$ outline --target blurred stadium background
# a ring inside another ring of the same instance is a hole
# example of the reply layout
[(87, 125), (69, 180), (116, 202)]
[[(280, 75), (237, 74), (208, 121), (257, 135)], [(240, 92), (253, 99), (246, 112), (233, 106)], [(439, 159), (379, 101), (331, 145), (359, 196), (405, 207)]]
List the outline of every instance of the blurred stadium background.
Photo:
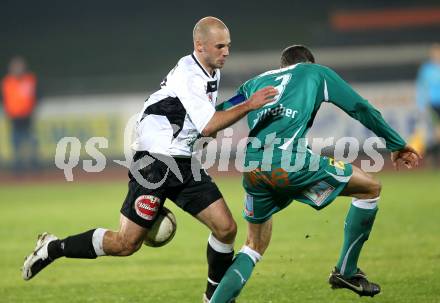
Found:
[[(39, 163), (38, 169), (17, 174), (11, 173), (13, 154), (10, 141), (10, 124), (0, 109), (0, 224), (2, 265), (5, 274), (0, 282), (0, 302), (128, 302), (157, 301), (153, 298), (172, 298), (172, 302), (193, 302), (199, 300), (205, 277), (204, 250), (206, 230), (177, 210), (180, 230), (165, 254), (155, 252), (133, 256), (133, 261), (104, 260), (91, 266), (86, 262), (65, 263), (51, 273), (23, 286), (18, 271), (23, 256), (31, 249), (36, 233), (48, 229), (62, 236), (96, 224), (117, 227), (117, 213), (125, 193), (126, 169), (110, 160), (124, 159), (124, 131), (128, 118), (139, 111), (148, 95), (157, 89), (162, 79), (181, 57), (192, 52), (192, 29), (196, 21), (206, 15), (218, 16), (227, 24), (231, 32), (232, 50), (222, 74), (219, 101), (226, 100), (245, 79), (277, 66), (281, 50), (291, 44), (305, 44), (314, 51), (317, 62), (331, 67), (381, 110), (386, 120), (407, 139), (412, 136), (419, 118), (415, 100), (415, 81), (419, 66), (428, 59), (430, 46), (440, 40), (440, 5), (438, 1), (342, 1), (220, 1), (214, 2), (90, 1), (79, 0), (74, 2), (4, 1), (0, 2), (0, 72), (6, 74), (9, 60), (16, 55), (23, 56), (38, 79), (42, 97), (36, 107), (35, 124)], [(438, 167), (424, 163), (421, 171), (401, 177), (392, 172), (381, 173), (389, 190), (385, 195), (395, 206), (403, 200), (401, 212), (394, 213), (392, 204), (384, 207), (384, 216), (376, 228), (386, 231), (372, 242), (367, 263), (377, 278), (381, 274), (391, 292), (375, 301), (380, 302), (440, 302), (438, 264), (440, 253), (438, 243), (440, 229), (438, 211), (440, 175)], [(329, 229), (340, 231), (346, 207), (342, 204), (321, 217), (300, 206), (297, 213), (290, 210), (281, 216), (286, 222), (277, 227), (273, 250), (244, 296), (243, 302), (351, 302), (354, 297), (347, 294), (327, 296), (325, 276), (335, 258), (318, 259), (324, 243), (336, 258), (340, 237), (336, 240), (319, 226), (330, 222)], [(65, 181), (63, 174), (54, 164), (56, 145), (65, 136), (78, 138), (82, 145), (82, 160), (93, 159), (83, 151), (85, 143), (92, 137), (108, 138), (108, 148), (100, 149), (107, 159), (107, 167), (100, 173), (84, 173), (80, 162), (72, 184)], [(329, 106), (320, 111), (310, 136), (341, 138), (351, 136), (364, 140), (372, 134), (343, 113)], [(239, 224), (239, 243), (243, 239), (245, 227), (240, 217), (241, 192), (237, 174), (221, 174), (220, 184)], [(161, 285), (147, 290), (155, 279), (138, 269), (136, 263), (156, 261), (152, 269)], [(273, 287), (278, 285), (284, 294), (280, 296), (274, 289), (264, 292), (263, 274), (271, 278)], [(234, 128), (234, 142), (247, 134), (245, 124), (242, 120)], [(301, 230), (288, 245), (283, 230)], [(399, 241), (392, 232), (408, 231), (410, 236)], [(305, 268), (293, 266), (290, 271), (284, 267), (292, 262), (290, 255)], [(180, 286), (168, 296), (166, 290), (170, 282)], [(319, 242), (301, 242), (307, 232)], [(200, 238), (200, 243), (187, 244), (187, 237)], [(402, 269), (402, 275), (387, 270), (394, 267)], [(184, 264), (189, 264), (190, 275), (185, 274)], [(91, 289), (81, 295), (77, 294), (90, 285)], [(317, 280), (321, 292), (312, 287)], [(296, 300), (285, 293), (297, 294)], [(133, 295), (131, 286), (139, 290)], [(386, 247), (391, 242), (395, 250)], [(317, 262), (316, 268), (307, 262)]]

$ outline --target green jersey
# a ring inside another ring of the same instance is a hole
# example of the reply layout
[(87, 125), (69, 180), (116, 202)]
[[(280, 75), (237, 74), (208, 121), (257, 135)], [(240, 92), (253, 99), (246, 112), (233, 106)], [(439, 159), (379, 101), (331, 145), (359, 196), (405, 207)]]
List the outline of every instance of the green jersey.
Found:
[(341, 78), (330, 68), (316, 64), (306, 63), (300, 63), (295, 65), (263, 73), (247, 81), (238, 89), (238, 93), (248, 98), (256, 91), (267, 86), (275, 86), (279, 93), (273, 102), (267, 104), (261, 108), (250, 112), (247, 116), (250, 132), (249, 137), (258, 139), (257, 143), (251, 141), (248, 145), (246, 153), (246, 159), (262, 159), (264, 148), (270, 145), (273, 149), (273, 160), (281, 156), (282, 150), (290, 149), (293, 154), (307, 150), (307, 143), (306, 136), (322, 103), (329, 102), (340, 108), (353, 118), (359, 121), (378, 136), (384, 138), (388, 149), (394, 151), (402, 149), (405, 145), (405, 141), (385, 121), (379, 111), (357, 93)]

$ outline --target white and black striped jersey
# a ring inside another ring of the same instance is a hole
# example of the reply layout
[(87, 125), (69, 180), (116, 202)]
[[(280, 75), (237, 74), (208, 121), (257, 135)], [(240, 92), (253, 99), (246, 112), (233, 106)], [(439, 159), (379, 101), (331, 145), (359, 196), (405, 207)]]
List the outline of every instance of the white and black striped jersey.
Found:
[(204, 69), (194, 54), (181, 58), (176, 65), (168, 74), (161, 84), (161, 88), (150, 96), (146, 101), (137, 121), (136, 132), (136, 137), (133, 147), (136, 151), (146, 151), (165, 155), (191, 157), (193, 144), (214, 114), (220, 76), (220, 72), (217, 68), (211, 75)]

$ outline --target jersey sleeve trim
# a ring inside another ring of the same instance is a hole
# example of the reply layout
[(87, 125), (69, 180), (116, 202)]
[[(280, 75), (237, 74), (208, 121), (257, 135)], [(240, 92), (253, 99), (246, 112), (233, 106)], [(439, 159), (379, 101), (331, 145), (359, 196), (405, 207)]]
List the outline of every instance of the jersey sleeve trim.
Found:
[(329, 96), (327, 87), (327, 83), (325, 79), (324, 80), (324, 101), (327, 102), (329, 101)]

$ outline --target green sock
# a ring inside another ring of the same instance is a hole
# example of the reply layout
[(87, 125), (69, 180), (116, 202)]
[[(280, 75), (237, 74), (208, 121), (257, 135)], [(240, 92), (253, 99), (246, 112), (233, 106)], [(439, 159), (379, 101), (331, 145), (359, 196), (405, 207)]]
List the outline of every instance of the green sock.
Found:
[(344, 231), (344, 242), (340, 257), (336, 266), (337, 268), (344, 277), (352, 277), (356, 272), (358, 259), (362, 248), (365, 241), (367, 241), (373, 225), (376, 214), (378, 210), (377, 206), (372, 209), (361, 208), (357, 207), (352, 204), (346, 217)]
[(252, 273), (253, 269), (255, 265), (253, 261), (250, 256), (244, 253), (238, 253), (235, 258), (233, 263), (226, 272), (217, 288), (214, 293), (209, 303), (229, 303), (233, 299), (237, 297), (247, 281), (250, 277)]

